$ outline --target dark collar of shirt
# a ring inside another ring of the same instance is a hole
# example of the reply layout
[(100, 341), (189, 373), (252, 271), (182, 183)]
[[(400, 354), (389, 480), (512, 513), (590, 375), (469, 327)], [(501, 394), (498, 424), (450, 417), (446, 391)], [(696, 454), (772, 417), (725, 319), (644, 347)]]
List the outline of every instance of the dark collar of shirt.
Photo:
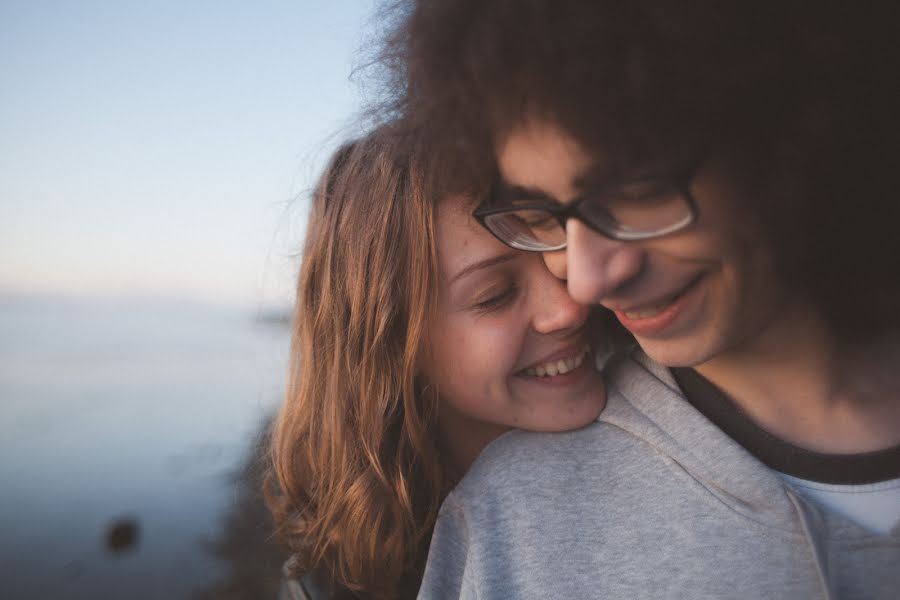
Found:
[(900, 478), (900, 445), (877, 451), (854, 454), (825, 454), (808, 450), (789, 443), (769, 433), (754, 422), (723, 392), (691, 368), (672, 368), (671, 372), (686, 398), (692, 406), (760, 461), (772, 469), (797, 478), (822, 483), (848, 485), (870, 484)]

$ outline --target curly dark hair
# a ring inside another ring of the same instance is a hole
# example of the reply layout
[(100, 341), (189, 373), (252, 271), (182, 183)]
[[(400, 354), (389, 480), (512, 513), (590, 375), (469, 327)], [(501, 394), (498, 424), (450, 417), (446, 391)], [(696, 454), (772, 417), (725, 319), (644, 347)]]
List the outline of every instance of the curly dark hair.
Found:
[(709, 147), (739, 158), (741, 181), (753, 190), (754, 210), (764, 224), (784, 276), (817, 304), (844, 341), (867, 341), (884, 332), (900, 335), (900, 208), (894, 183), (900, 136), (900, 27), (892, 2), (880, 1), (852, 7), (844, 2), (701, 0), (680, 3), (667, 0), (409, 0), (395, 4), (396, 26), (382, 54), (395, 112), (403, 112), (441, 159), (443, 177), (453, 187), (480, 184), (495, 174), (493, 148), (498, 139), (531, 117), (561, 124), (589, 153), (603, 150), (624, 168), (649, 160), (677, 159)]

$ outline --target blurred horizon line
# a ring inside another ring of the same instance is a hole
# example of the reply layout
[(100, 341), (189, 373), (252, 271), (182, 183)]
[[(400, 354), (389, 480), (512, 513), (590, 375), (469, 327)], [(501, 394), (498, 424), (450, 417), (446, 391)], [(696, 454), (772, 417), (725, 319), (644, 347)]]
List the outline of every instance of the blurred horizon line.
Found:
[(176, 309), (205, 308), (226, 312), (254, 313), (257, 318), (268, 320), (293, 311), (293, 303), (281, 299), (277, 300), (262, 298), (238, 298), (231, 296), (212, 297), (208, 294), (193, 292), (182, 292), (171, 290), (148, 290), (86, 291), (30, 289), (0, 284), (0, 309), (5, 307), (26, 304), (52, 306), (56, 305), (107, 306), (142, 308), (150, 307)]

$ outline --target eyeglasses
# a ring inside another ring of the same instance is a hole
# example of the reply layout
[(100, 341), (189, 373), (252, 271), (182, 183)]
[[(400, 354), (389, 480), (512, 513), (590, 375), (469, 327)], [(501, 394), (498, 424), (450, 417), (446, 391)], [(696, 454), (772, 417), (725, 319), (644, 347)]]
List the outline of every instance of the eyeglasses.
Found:
[(500, 241), (515, 249), (544, 252), (564, 249), (566, 245), (566, 220), (576, 218), (595, 231), (612, 239), (624, 241), (644, 240), (659, 237), (679, 231), (691, 225), (697, 218), (697, 208), (689, 189), (689, 182), (694, 176), (692, 171), (680, 178), (643, 178), (600, 188), (582, 195), (564, 206), (551, 199), (528, 199), (520, 201), (499, 200), (495, 189), (490, 198), (474, 211), (473, 216)]

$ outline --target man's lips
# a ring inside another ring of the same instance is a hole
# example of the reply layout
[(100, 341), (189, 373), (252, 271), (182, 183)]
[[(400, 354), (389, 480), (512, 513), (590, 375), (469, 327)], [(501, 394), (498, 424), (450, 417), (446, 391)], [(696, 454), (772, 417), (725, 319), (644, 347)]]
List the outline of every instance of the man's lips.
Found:
[(688, 282), (672, 291), (662, 295), (657, 296), (655, 299), (633, 304), (626, 306), (624, 302), (616, 302), (615, 304), (603, 303), (605, 307), (617, 313), (621, 313), (633, 319), (640, 319), (643, 315), (650, 316), (653, 312), (657, 312), (677, 299), (692, 287), (703, 275), (702, 273), (691, 278)]
[(681, 313), (691, 292), (696, 289), (699, 281), (705, 276), (701, 273), (680, 289), (652, 301), (633, 305), (627, 308), (619, 308), (614, 310), (617, 317), (622, 324), (633, 333), (640, 335), (657, 333), (668, 327)]

